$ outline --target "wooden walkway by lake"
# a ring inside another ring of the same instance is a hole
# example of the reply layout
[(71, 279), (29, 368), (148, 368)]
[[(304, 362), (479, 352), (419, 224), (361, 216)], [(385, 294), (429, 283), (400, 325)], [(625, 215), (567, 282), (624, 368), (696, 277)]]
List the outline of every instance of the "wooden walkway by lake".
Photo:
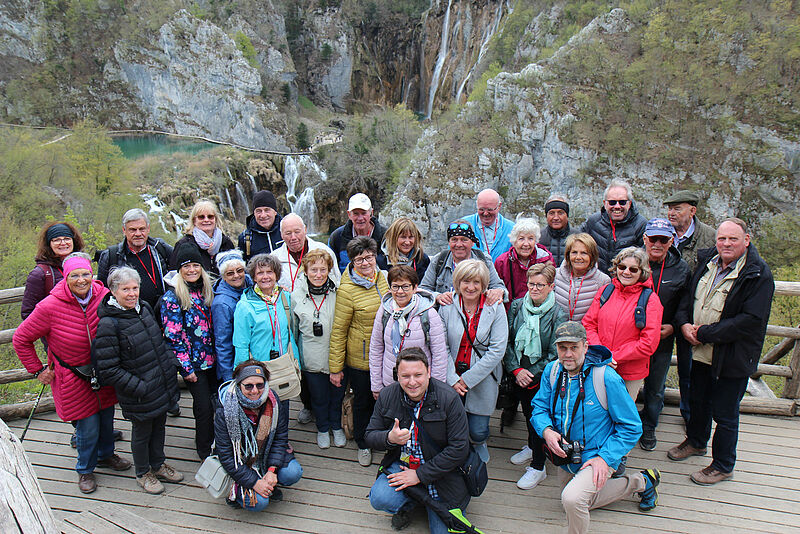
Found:
[[(166, 454), (169, 462), (186, 476), (183, 484), (165, 484), (166, 490), (162, 495), (148, 495), (137, 486), (132, 469), (126, 473), (97, 470), (98, 491), (87, 496), (78, 492), (74, 450), (69, 445), (72, 426), (62, 422), (52, 412), (35, 416), (23, 444), (57, 520), (98, 507), (103, 502), (110, 502), (176, 533), (287, 532), (361, 533), (391, 532), (389, 515), (372, 510), (366, 497), (377, 467), (363, 468), (355, 461), (356, 449), (351, 441), (345, 449), (318, 449), (314, 424), (300, 425), (295, 420), (297, 402), (293, 402), (290, 438), (305, 472), (301, 482), (283, 490), (285, 500), (273, 504), (263, 513), (251, 513), (233, 509), (222, 500), (215, 501), (193, 479), (199, 464), (193, 445), (193, 423), (188, 392), (183, 391), (182, 416), (168, 419)], [(659, 443), (656, 450), (648, 453), (636, 448), (628, 459), (629, 470), (653, 466), (662, 470), (659, 506), (649, 513), (639, 513), (636, 500), (621, 501), (606, 509), (592, 511), (592, 532), (638, 532), (688, 533), (737, 532), (800, 533), (800, 418), (742, 415), (735, 479), (709, 488), (694, 485), (687, 475), (710, 462), (710, 457), (692, 458), (677, 464), (666, 459), (666, 450), (683, 439), (683, 428), (676, 407), (667, 407), (657, 432)], [(566, 521), (559, 501), (558, 478), (552, 466), (548, 466), (549, 477), (532, 491), (518, 490), (515, 482), (524, 469), (509, 463), (509, 457), (522, 446), (526, 436), (521, 414), (514, 426), (499, 434), (497, 417), (492, 420), (489, 472), (491, 479), (484, 495), (470, 503), (467, 516), (486, 533), (532, 533), (562, 531)], [(130, 424), (117, 412), (117, 427), (123, 430), (125, 439), (117, 444), (117, 452), (130, 459)], [(415, 533), (428, 532), (422, 512), (405, 532)], [(8, 424), (17, 435), (21, 434), (25, 419), (17, 419)]]

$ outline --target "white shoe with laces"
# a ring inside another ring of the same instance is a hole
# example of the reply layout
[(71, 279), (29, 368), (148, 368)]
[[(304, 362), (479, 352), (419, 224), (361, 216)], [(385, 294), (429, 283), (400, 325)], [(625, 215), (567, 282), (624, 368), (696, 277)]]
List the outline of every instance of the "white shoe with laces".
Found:
[(358, 449), (358, 461), (361, 466), (368, 467), (372, 464), (372, 451), (368, 447), (364, 449)]
[(539, 483), (546, 479), (547, 475), (545, 469), (537, 470), (532, 467), (528, 466), (522, 477), (518, 480), (517, 485), (520, 489), (527, 490), (535, 488)]
[(347, 440), (343, 429), (332, 429), (333, 437), (333, 443), (335, 447), (346, 447)]
[(317, 432), (317, 443), (320, 449), (328, 449), (331, 443), (330, 438), (330, 434), (327, 432)]
[(530, 462), (532, 458), (532, 451), (529, 446), (525, 445), (521, 451), (511, 456), (510, 462), (515, 465), (523, 465)]

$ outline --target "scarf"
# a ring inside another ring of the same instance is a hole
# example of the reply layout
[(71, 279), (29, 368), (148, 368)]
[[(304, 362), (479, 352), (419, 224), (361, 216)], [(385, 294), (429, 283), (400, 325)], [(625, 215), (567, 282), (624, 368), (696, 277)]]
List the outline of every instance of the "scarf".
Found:
[(377, 280), (378, 271), (377, 268), (372, 278), (373, 279), (368, 279), (363, 276), (357, 272), (356, 268), (351, 268), (350, 274), (351, 278), (354, 283), (367, 289), (371, 289), (375, 285)]
[(74, 296), (81, 307), (86, 308), (91, 300), (92, 296), (92, 287), (90, 286), (88, 292), (85, 297), (81, 298), (82, 297), (79, 297), (73, 293), (73, 297)]
[(276, 284), (271, 294), (269, 295), (265, 295), (261, 288), (257, 284), (253, 288), (255, 293), (268, 305), (274, 305), (278, 298), (280, 291), (280, 287)]
[(334, 285), (332, 281), (328, 278), (321, 286), (315, 286), (308, 281), (308, 290), (309, 294), (314, 295), (324, 295), (328, 293), (332, 289)]
[(524, 321), (515, 336), (515, 348), (518, 353), (526, 355), (532, 364), (536, 363), (542, 356), (542, 352), (540, 336), (540, 317), (549, 311), (553, 306), (555, 302), (555, 296), (552, 290), (543, 303), (539, 307), (535, 306), (529, 295), (525, 295), (522, 307), (520, 311), (523, 315)]
[[(116, 297), (111, 296), (109, 299), (108, 304), (121, 310), (126, 311), (127, 311), (127, 308), (123, 307), (115, 298)], [(135, 306), (136, 313), (140, 313), (141, 307), (139, 302), (138, 300)]]
[(398, 309), (395, 300), (391, 299), (393, 309), (391, 313), (394, 322), (392, 327), (391, 338), (395, 354), (396, 356), (401, 349), (403, 341), (405, 337), (410, 319), (411, 314), (417, 305), (418, 297), (414, 294), (408, 304), (402, 308)]
[(222, 241), (222, 231), (217, 227), (215, 227), (213, 237), (209, 237), (205, 232), (196, 227), (192, 229), (192, 234), (197, 244), (201, 249), (206, 250), (211, 257), (214, 257), (219, 251)]

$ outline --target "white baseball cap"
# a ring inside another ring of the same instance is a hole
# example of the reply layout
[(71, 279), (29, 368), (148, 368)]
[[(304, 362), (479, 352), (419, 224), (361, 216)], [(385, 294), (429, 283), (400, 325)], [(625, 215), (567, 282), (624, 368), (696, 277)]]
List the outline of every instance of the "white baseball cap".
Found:
[(350, 197), (348, 207), (348, 211), (351, 211), (355, 209), (362, 209), (368, 211), (372, 209), (372, 205), (370, 200), (364, 193), (358, 193)]

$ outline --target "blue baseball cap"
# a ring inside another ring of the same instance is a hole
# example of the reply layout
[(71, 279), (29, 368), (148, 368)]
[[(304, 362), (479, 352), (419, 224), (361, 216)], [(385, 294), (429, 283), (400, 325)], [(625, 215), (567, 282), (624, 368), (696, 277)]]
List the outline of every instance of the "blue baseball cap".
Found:
[(662, 218), (653, 218), (646, 223), (645, 235), (650, 236), (662, 236), (675, 238), (676, 234), (675, 230), (668, 219)]

